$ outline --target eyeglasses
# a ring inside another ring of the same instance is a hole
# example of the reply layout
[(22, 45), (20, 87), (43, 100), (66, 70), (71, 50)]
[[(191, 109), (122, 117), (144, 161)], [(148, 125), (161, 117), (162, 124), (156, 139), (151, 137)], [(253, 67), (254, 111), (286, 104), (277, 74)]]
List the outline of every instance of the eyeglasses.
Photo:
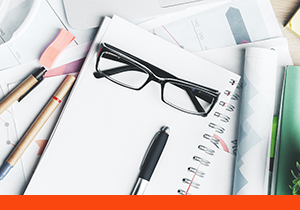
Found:
[(197, 115), (204, 117), (206, 117), (212, 109), (216, 103), (220, 94), (219, 91), (181, 79), (157, 67), (123, 51), (106, 43), (102, 43), (99, 48), (96, 66), (96, 71), (93, 75), (97, 78), (105, 77), (115, 83), (134, 90), (140, 90), (151, 81), (158, 82), (161, 86), (161, 97), (162, 101), (170, 106), (186, 113)]

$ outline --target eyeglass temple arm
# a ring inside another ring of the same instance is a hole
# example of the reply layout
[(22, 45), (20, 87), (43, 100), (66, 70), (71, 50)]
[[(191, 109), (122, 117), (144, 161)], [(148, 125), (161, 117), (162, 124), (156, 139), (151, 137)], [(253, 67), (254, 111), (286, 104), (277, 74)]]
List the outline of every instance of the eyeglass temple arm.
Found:
[[(206, 93), (203, 92), (198, 94), (199, 93), (194, 92), (189, 88), (182, 86), (178, 84), (173, 84), (180, 88), (184, 89), (187, 93), (194, 104), (197, 111), (204, 111), (202, 107), (199, 103), (195, 96), (195, 95), (201, 97), (201, 99), (202, 99), (207, 102), (210, 103), (213, 101), (212, 97), (208, 97)], [(148, 64), (152, 66), (147, 68), (150, 68), (157, 76), (162, 77), (169, 78), (178, 79), (177, 77), (161, 69), (151, 65), (152, 64)], [(210, 94), (214, 95), (217, 91), (214, 90), (206, 87), (202, 87), (208, 90), (206, 91), (211, 93)]]
[(195, 107), (198, 112), (205, 112), (205, 111), (196, 98), (192, 91), (188, 90), (185, 89), (187, 88), (184, 88), (187, 93), (189, 96)]

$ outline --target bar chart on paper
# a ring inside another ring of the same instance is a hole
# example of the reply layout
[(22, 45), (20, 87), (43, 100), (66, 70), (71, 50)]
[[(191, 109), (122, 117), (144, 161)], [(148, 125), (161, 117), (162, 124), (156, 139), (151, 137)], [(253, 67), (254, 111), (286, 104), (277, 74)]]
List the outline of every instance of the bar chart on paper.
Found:
[(240, 10), (232, 7), (230, 7), (226, 13), (226, 18), (230, 27), (232, 34), (233, 35), (237, 45), (240, 44), (247, 43), (251, 42), (251, 40), (248, 32), (241, 14)]
[[(236, 2), (231, 3), (199, 13), (181, 20), (177, 21), (152, 29), (152, 33), (191, 52), (195, 52), (230, 46), (257, 41), (270, 37), (262, 14), (256, 1), (251, 0), (247, 0), (242, 3)], [(220, 35), (219, 31), (223, 31)]]

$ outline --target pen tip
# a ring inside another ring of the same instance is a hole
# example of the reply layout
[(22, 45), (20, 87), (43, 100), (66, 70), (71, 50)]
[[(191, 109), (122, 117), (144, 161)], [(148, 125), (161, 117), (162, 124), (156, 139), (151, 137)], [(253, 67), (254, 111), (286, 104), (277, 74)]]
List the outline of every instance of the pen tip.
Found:
[(161, 131), (163, 131), (168, 134), (170, 132), (170, 128), (167, 126), (163, 126), (161, 129)]
[(11, 169), (12, 167), (13, 169), (13, 166), (7, 162), (3, 162), (5, 163), (1, 166), (0, 171), (0, 180), (3, 180), (4, 178), (8, 173)]

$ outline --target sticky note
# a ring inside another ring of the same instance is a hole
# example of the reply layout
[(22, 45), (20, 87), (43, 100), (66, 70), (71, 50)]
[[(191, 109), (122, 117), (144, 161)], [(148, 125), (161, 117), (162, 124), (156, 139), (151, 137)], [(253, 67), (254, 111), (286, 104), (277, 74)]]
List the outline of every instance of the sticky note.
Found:
[(299, 38), (300, 38), (300, 7), (297, 11), (286, 25), (285, 28), (291, 32)]
[(61, 30), (55, 39), (46, 49), (43, 53), (39, 61), (41, 65), (42, 65), (47, 68), (50, 69), (55, 61), (63, 50), (75, 39), (75, 36), (63, 28)]

